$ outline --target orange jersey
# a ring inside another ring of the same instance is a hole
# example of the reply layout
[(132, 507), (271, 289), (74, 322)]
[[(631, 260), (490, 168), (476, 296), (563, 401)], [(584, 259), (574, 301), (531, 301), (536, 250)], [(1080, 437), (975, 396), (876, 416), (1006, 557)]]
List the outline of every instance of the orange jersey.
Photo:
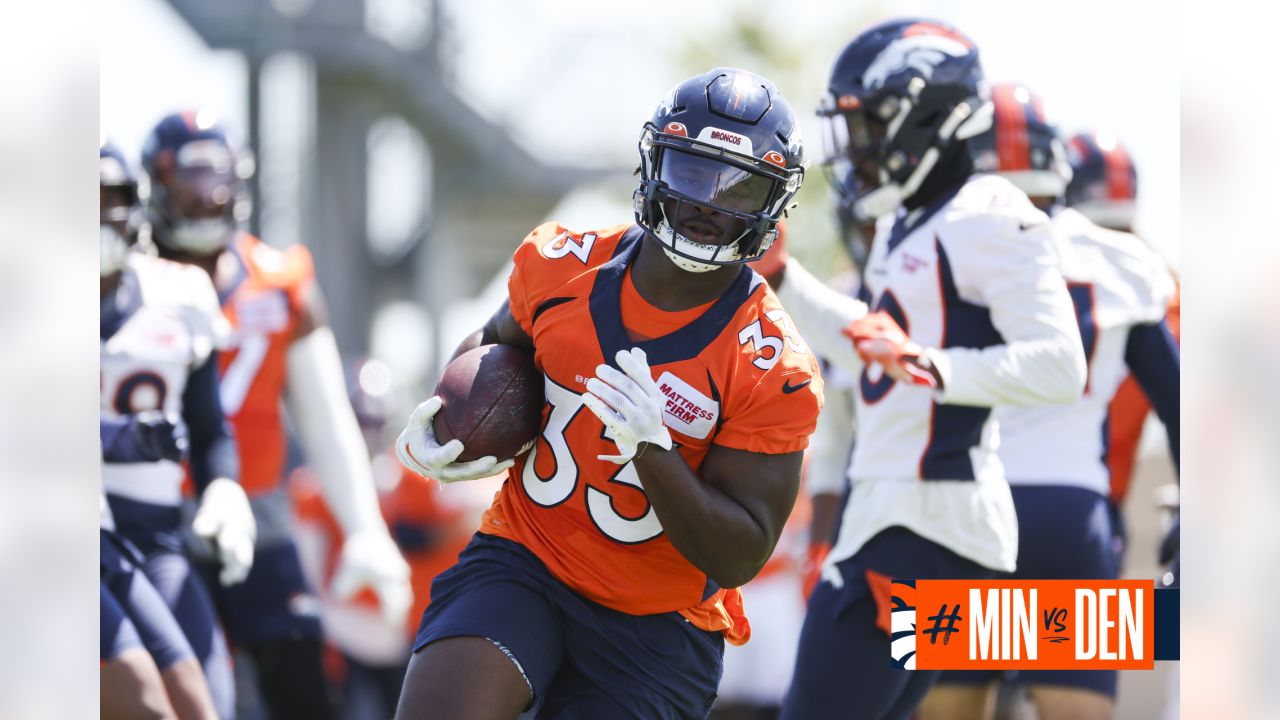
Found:
[(286, 442), (282, 405), (286, 379), (286, 356), (302, 314), (305, 294), (315, 279), (311, 255), (303, 246), (294, 246), (283, 251), (269, 246), (247, 233), (241, 233), (230, 250), (238, 263), (239, 272), (230, 288), (219, 290), (223, 312), (232, 325), (231, 346), (220, 352), (221, 396), (224, 411), (230, 420), (239, 449), (241, 483), (247, 493), (258, 494), (277, 488), (285, 468)]
[[(1121, 384), (1108, 407), (1108, 445), (1107, 462), (1110, 474), (1111, 499), (1118, 504), (1122, 503), (1127, 494), (1145, 421), (1151, 410), (1149, 401), (1133, 377), (1129, 376)], [(1180, 292), (1175, 292), (1165, 319), (1173, 336), (1180, 341)]]
[(519, 459), (482, 522), (481, 531), (517, 541), (537, 555), (557, 578), (588, 599), (617, 610), (636, 615), (678, 611), (701, 629), (724, 632), (729, 642), (744, 643), (749, 631), (738, 590), (719, 589), (671, 544), (646, 497), (633, 465), (619, 466), (596, 457), (618, 451), (599, 420), (580, 402), (586, 381), (607, 358), (610, 364), (618, 351), (637, 345), (646, 352), (654, 379), (668, 398), (664, 420), (684, 461), (697, 473), (711, 445), (775, 455), (805, 449), (823, 400), (818, 366), (762, 277), (744, 267), (724, 296), (701, 308), (671, 314), (648, 305), (630, 283), (628, 270), (645, 237), (639, 227), (622, 225), (594, 232), (574, 233), (552, 222), (533, 230), (516, 252), (508, 285), (511, 314), (534, 340), (536, 366), (544, 373), (546, 393), (541, 432), (533, 449)]

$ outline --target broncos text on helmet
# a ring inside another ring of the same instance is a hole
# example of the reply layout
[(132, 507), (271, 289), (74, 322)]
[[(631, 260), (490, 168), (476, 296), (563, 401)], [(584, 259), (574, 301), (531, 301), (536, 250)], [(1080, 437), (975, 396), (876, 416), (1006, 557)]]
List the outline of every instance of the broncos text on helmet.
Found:
[(1042, 99), (1023, 84), (1003, 83), (992, 86), (991, 97), (994, 113), (991, 129), (972, 139), (969, 144), (976, 170), (999, 173), (1032, 198), (1048, 197), (1060, 201), (1073, 174), (1058, 129), (1047, 117)]
[(152, 184), (146, 212), (153, 238), (161, 249), (197, 256), (214, 255), (228, 246), (237, 231), (237, 221), (247, 216), (247, 200), (242, 183), (248, 173), (248, 164), (233, 150), (224, 130), (209, 110), (178, 112), (165, 116), (152, 130), (143, 145), (142, 166)]
[(898, 19), (877, 24), (854, 38), (839, 55), (831, 72), (827, 93), (817, 111), (824, 124), (825, 165), (832, 174), (833, 185), (847, 198), (854, 216), (868, 222), (895, 209), (915, 194), (930, 175), (956, 155), (950, 151), (954, 142), (968, 139), (990, 127), (991, 110), (976, 45), (959, 31), (941, 22), (918, 19)]
[(798, 119), (790, 106), (770, 81), (749, 71), (731, 68), (717, 68), (679, 83), (644, 126), (639, 143), (641, 182), (633, 197), (636, 221), (661, 243), (667, 256), (679, 267), (689, 272), (705, 272), (727, 265), (746, 263), (762, 256), (775, 241), (778, 225), (802, 185), (804, 154)]
[(1073, 171), (1073, 177), (1066, 190), (1066, 202), (1097, 225), (1112, 229), (1132, 232), (1134, 222), (1137, 186), (1136, 168), (1129, 153), (1111, 131), (1101, 131), (1079, 133), (1069, 138), (1066, 144), (1067, 156)]

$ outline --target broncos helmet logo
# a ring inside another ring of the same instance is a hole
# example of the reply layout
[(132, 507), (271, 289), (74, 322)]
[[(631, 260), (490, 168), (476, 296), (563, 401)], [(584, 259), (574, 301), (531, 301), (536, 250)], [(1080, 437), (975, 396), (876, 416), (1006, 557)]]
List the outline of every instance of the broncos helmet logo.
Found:
[(890, 624), (891, 655), (894, 666), (900, 669), (912, 670), (916, 669), (916, 614), (914, 581), (899, 581), (895, 580), (892, 585)]
[(931, 79), (934, 69), (949, 57), (963, 57), (971, 52), (971, 48), (963, 42), (937, 34), (917, 34), (899, 38), (889, 43), (869, 65), (862, 78), (862, 85), (869, 90), (879, 89), (891, 77), (905, 70), (913, 69), (920, 73), (926, 80)]

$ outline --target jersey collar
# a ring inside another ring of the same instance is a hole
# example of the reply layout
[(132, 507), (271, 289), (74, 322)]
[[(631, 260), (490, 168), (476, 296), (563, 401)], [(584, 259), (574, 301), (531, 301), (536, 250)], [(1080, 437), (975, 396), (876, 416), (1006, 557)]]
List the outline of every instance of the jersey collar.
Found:
[(618, 244), (613, 257), (598, 269), (589, 298), (590, 311), (604, 361), (613, 367), (617, 351), (638, 347), (645, 351), (651, 366), (673, 363), (695, 358), (726, 328), (739, 309), (763, 282), (762, 278), (744, 265), (728, 289), (701, 316), (682, 328), (666, 335), (637, 343), (630, 340), (623, 326), (621, 308), (621, 292), (625, 272), (637, 255), (645, 235), (644, 229), (636, 224), (626, 231)]

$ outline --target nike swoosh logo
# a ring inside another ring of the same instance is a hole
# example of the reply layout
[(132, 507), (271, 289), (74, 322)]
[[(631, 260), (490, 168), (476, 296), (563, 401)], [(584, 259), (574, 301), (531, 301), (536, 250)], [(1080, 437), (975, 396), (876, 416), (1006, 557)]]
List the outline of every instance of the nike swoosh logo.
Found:
[(811, 384), (812, 380), (807, 380), (796, 385), (792, 385), (789, 379), (783, 383), (782, 392), (785, 394), (790, 394), (800, 390)]

